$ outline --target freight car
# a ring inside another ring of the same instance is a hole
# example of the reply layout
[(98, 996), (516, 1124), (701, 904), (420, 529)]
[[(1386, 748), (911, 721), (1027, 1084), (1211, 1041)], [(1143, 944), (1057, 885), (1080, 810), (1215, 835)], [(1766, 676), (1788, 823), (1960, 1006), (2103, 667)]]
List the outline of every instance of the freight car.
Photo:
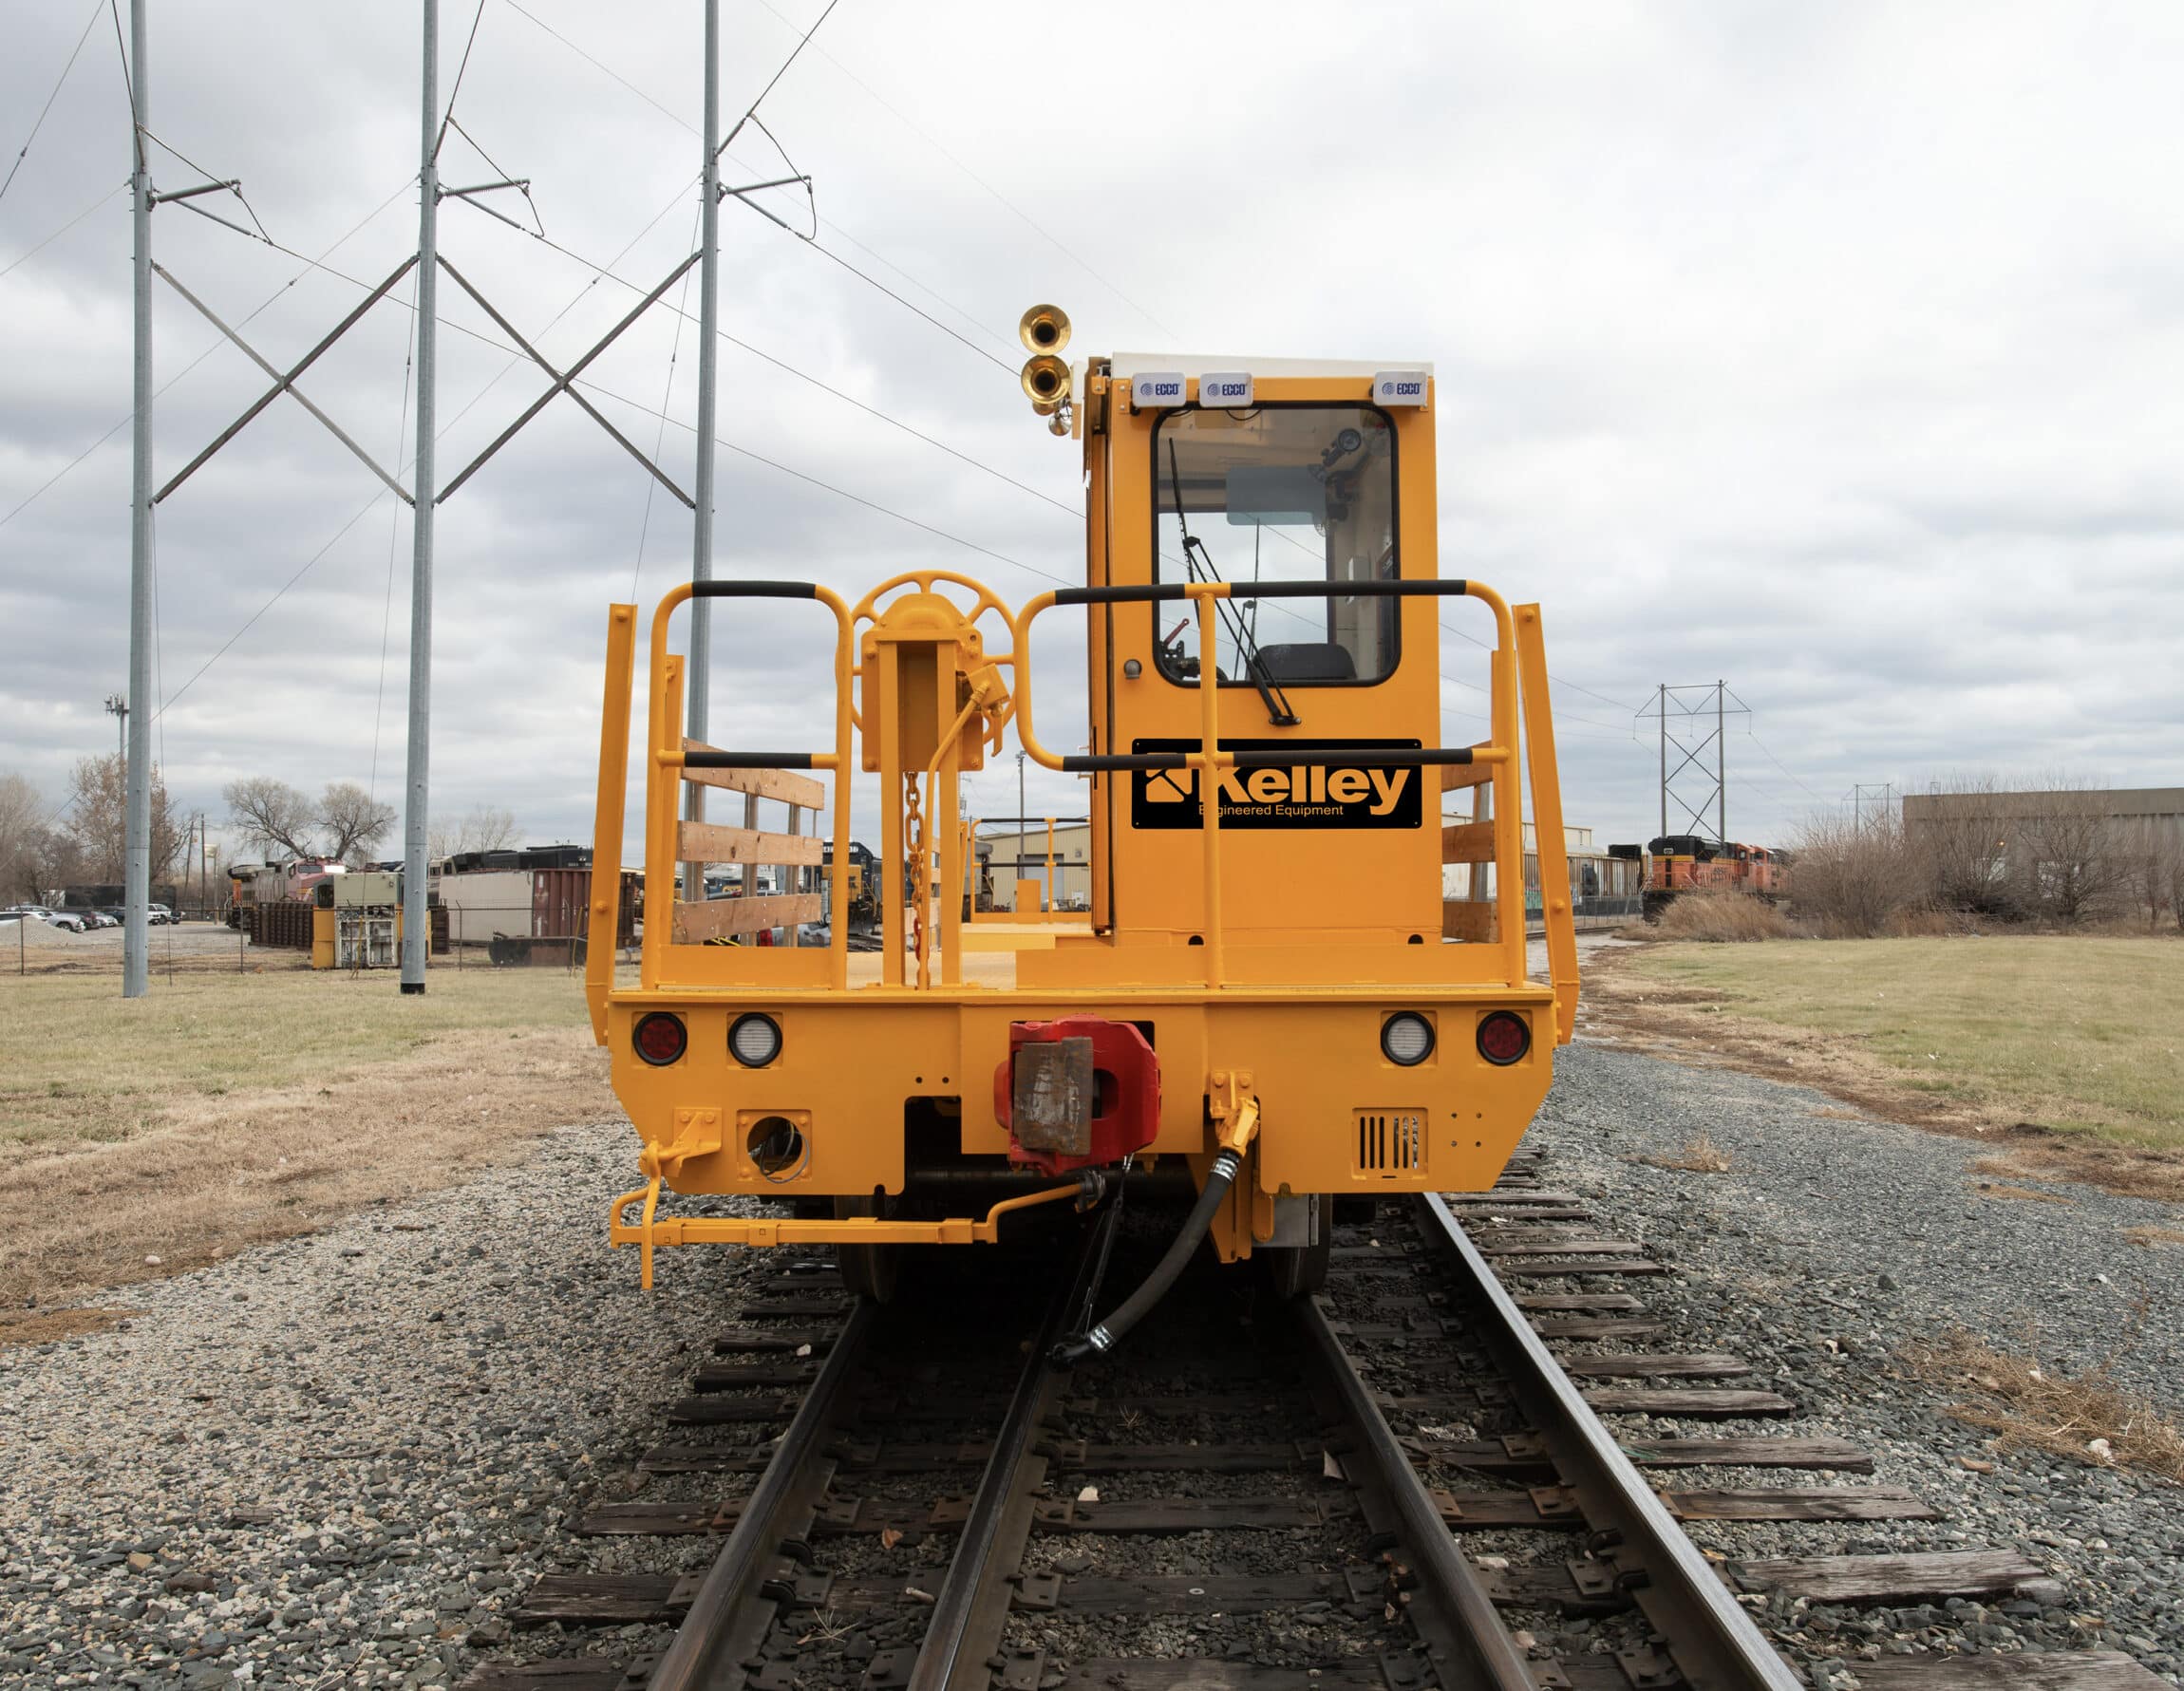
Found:
[[(593, 1025), (640, 1141), (641, 1184), (613, 1202), (610, 1240), (639, 1246), (648, 1285), (661, 1246), (832, 1246), (853, 1288), (884, 1299), (906, 1249), (991, 1242), (1033, 1207), (1105, 1208), (1149, 1170), (1195, 1193), (1161, 1267), (1118, 1312), (1067, 1343), (1069, 1355), (1106, 1348), (1157, 1299), (1202, 1238), (1226, 1261), (1263, 1257), (1285, 1294), (1319, 1284), (1336, 1202), (1492, 1186), (1549, 1088), (1553, 1049), (1570, 1039), (1578, 986), (1569, 898), (1547, 901), (1549, 981), (1527, 976), (1520, 786), (1528, 776), (1549, 887), (1568, 884), (1538, 609), (1439, 572), (1432, 371), (1278, 360), (1251, 367), (1121, 355), (1065, 366), (1059, 311), (1026, 313), (1024, 386), (1054, 432), (1081, 437), (1088, 490), (1084, 581), (1011, 605), (974, 579), (930, 569), (884, 579), (854, 602), (815, 581), (727, 579), (675, 586), (643, 628), (635, 605), (611, 607), (594, 857), (603, 874), (620, 855), (631, 690), (641, 632), (649, 648), (642, 745), (647, 908), (638, 980), (616, 979), (610, 946), (593, 941), (587, 981)], [(829, 809), (834, 908), (849, 905), (851, 788), (879, 816), (882, 947), (853, 956), (842, 922), (824, 949), (704, 946), (705, 909), (674, 903), (673, 864), (790, 843), (678, 818), (685, 782)], [(697, 597), (800, 608), (816, 662), (832, 667), (831, 734), (811, 750), (709, 746), (683, 738), (685, 660), (669, 648), (678, 611)], [(1086, 779), (1092, 837), (1089, 911), (1036, 928), (969, 912), (959, 780), (1012, 742), (1043, 769)], [(1443, 628), (1469, 615), (1489, 638), (1490, 734), (1477, 744), (1443, 739)], [(1489, 918), (1444, 944), (1441, 873), (1444, 791), (1488, 814), (1453, 830), (1497, 869)], [(1036, 727), (1033, 700), (1055, 686), (1042, 645), (1063, 629), (1083, 640), (1089, 722)], [(788, 1200), (788, 1213), (668, 1213), (668, 1193), (732, 1193)]]

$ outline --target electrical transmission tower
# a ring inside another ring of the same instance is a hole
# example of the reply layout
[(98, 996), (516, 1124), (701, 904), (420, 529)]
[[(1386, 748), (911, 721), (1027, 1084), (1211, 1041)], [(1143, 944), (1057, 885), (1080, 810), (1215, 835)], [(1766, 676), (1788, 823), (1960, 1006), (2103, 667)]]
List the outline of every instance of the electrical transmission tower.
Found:
[[(494, 213), (481, 197), (509, 190), (528, 195), (529, 179), (511, 178), (456, 187), (442, 186), (439, 157), (454, 118), (453, 98), (442, 110), (439, 86), (439, 0), (422, 0), (419, 246), (300, 359), (280, 369), (150, 254), (150, 213), (160, 202), (180, 202), (207, 216), (197, 197), (223, 192), (241, 197), (239, 181), (209, 180), (168, 194), (153, 190), (145, 149), (148, 99), (146, 0), (132, 0), (131, 75), (135, 248), (136, 397), (132, 519), (131, 701), (126, 725), (127, 830), (124, 997), (146, 991), (149, 825), (150, 697), (151, 511), (284, 394), (305, 409), (414, 513), (400, 990), (424, 992), (430, 933), (427, 853), (435, 512), (553, 400), (564, 394), (694, 516), (693, 577), (703, 583), (712, 575), (717, 339), (718, 203), (811, 178), (798, 174), (735, 188), (720, 182), (719, 158), (758, 110), (756, 101), (725, 142), (719, 140), (718, 0), (705, 0), (705, 116), (701, 242), (584, 354), (562, 369), (544, 356), (440, 250), (439, 211), (444, 200)], [(579, 377), (695, 265), (702, 272), (701, 342), (695, 498), (625, 435), (577, 387)], [(155, 492), (153, 487), (151, 288), (155, 275), (208, 321), (273, 382), (267, 391)], [(375, 460), (296, 384), (305, 372), (414, 270), (416, 274), (415, 446), (411, 485)], [(463, 468), (441, 486), (436, 460), (438, 282), (442, 272), (537, 366), (550, 385)], [(688, 698), (689, 733), (705, 735), (710, 606), (701, 598), (694, 608)]]
[(1870, 827), (1877, 829), (1885, 826), (1897, 808), (1899, 796), (1892, 782), (1855, 784), (1853, 793), (1854, 823), (1856, 831), (1862, 834)]
[(1672, 808), (1680, 824), (1687, 820), (1692, 833), (1708, 836), (1706, 811), (1715, 813), (1710, 836), (1726, 841), (1725, 724), (1728, 714), (1749, 715), (1749, 708), (1721, 681), (1712, 684), (1659, 685), (1655, 706), (1638, 713), (1639, 720), (1650, 714), (1658, 719), (1660, 752), (1660, 833), (1669, 836)]

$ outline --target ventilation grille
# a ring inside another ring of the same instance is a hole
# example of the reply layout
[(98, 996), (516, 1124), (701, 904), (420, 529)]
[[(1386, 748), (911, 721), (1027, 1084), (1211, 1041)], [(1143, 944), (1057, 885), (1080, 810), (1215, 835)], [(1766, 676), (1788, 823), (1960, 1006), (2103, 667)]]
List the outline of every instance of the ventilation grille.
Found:
[(1358, 1176), (1393, 1178), (1422, 1174), (1426, 1165), (1425, 1117), (1423, 1110), (1377, 1109), (1356, 1111), (1354, 1130), (1354, 1171)]

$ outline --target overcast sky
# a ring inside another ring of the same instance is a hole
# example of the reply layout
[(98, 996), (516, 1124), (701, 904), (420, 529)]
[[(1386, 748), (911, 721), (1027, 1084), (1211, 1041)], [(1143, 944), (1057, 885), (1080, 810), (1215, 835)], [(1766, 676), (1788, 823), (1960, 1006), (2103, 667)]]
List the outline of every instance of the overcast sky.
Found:
[[(843, 0), (761, 112), (816, 194), (820, 251), (731, 201), (725, 209), (719, 479), (719, 572), (821, 578), (854, 597), (890, 573), (932, 566), (981, 576), (1010, 602), (1083, 573), (1077, 449), (1038, 427), (1014, 387), (1018, 312), (1051, 298), (1076, 319), (1073, 349), (1432, 361), (1438, 368), (1441, 567), (1544, 605), (1570, 819), (1619, 840), (1657, 831), (1654, 685), (1726, 680), (1752, 714), (1729, 722), (1729, 834), (1771, 841), (1858, 783), (2064, 769), (2123, 786), (2183, 782), (2184, 108), (2184, 10), (2171, 5), (1394, 7), (892, 5)], [(0, 51), (0, 170), (6, 169), (87, 25), (90, 33), (0, 205), (0, 756), (58, 799), (72, 761), (116, 743), (103, 700), (127, 681), (130, 310), (127, 111), (112, 23), (86, 0), (16, 0)], [(407, 514), (342, 445), (283, 398), (159, 509), (159, 755), (176, 801), (219, 817), (221, 784), (244, 773), (402, 793), (410, 545)], [(155, 216), (154, 255), (277, 366), (296, 359), (416, 246), (417, 9), (151, 2), (155, 182), (164, 191), (237, 176), (271, 239), (329, 272), (170, 205)], [(590, 836), (605, 606), (687, 576), (689, 515), (564, 396), (440, 509), (433, 733), (434, 812), (504, 804), (535, 840)], [(624, 314), (650, 288), (692, 250), (701, 92), (699, 8), (484, 0), (442, 162), (447, 186), (525, 176), (551, 248), (460, 202), (442, 207), (442, 250), (548, 358), (566, 366)], [(794, 608), (718, 624), (715, 739), (819, 746), (828, 685), (824, 622)], [(695, 289), (688, 321), (657, 308), (586, 372), (593, 404), (688, 489), (695, 449)], [(265, 388), (263, 376), (163, 283), (156, 293), (158, 479), (178, 469)], [(443, 481), (487, 444), (544, 385), (480, 310), (442, 280), (440, 460)], [(299, 384), (378, 459), (405, 461), (406, 280)], [(821, 9), (808, 0), (724, 0), (724, 107), (741, 113)], [(1058, 639), (1040, 718), (1050, 744), (1074, 744), (1083, 689)], [(743, 132), (731, 181), (791, 174), (763, 135)], [(472, 0), (447, 0), (442, 101), (472, 28)], [(974, 778), (973, 811), (1013, 812), (1013, 769)], [(1033, 775), (1032, 810), (1082, 808), (1075, 783)], [(1452, 686), (1447, 737), (1478, 737), (1478, 693)], [(1483, 683), (1477, 648), (1450, 642), (1454, 675)], [(832, 252), (915, 304), (929, 322), (825, 255)], [(806, 231), (800, 197), (767, 205)], [(249, 226), (234, 199), (194, 202)]]

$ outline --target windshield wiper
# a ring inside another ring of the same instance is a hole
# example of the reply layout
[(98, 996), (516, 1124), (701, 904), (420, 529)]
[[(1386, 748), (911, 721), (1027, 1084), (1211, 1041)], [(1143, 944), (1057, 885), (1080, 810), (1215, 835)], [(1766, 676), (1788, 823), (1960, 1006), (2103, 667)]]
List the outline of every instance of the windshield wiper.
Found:
[[(1293, 726), (1300, 721), (1267, 668), (1253, 640), (1233, 602), (1223, 599), (1215, 601), (1216, 611), (1230, 633), (1249, 677), (1258, 693), (1273, 726)], [(1204, 545), (1189, 530), (1174, 438), (1169, 439), (1171, 483), (1182, 541), (1186, 573), (1193, 581), (1221, 582), (1220, 575)]]

